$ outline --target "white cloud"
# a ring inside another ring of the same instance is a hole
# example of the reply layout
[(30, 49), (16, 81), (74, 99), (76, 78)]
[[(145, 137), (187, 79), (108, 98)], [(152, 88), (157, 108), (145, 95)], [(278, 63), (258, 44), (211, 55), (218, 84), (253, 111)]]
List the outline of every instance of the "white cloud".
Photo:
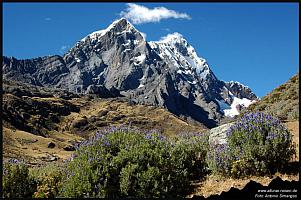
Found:
[(59, 51), (61, 54), (64, 54), (69, 47), (69, 45), (65, 45), (61, 46), (61, 47)]
[(176, 40), (180, 38), (184, 38), (183, 37), (180, 33), (176, 32), (169, 34), (165, 36), (161, 37), (159, 41), (163, 42), (166, 41), (171, 41)]
[(132, 3), (128, 3), (127, 6), (126, 10), (121, 12), (120, 15), (125, 18), (129, 20), (134, 24), (138, 24), (154, 22), (160, 22), (160, 20), (169, 18), (173, 18), (180, 19), (178, 18), (187, 19), (191, 19), (191, 18), (188, 14), (184, 13), (179, 13), (173, 10), (170, 10), (164, 7), (156, 7), (152, 9), (150, 9), (144, 6), (139, 5)]

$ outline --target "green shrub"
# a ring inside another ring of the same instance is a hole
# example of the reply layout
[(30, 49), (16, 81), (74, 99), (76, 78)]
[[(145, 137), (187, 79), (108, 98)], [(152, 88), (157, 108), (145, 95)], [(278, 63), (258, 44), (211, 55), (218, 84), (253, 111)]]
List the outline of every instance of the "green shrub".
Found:
[(184, 167), (188, 170), (189, 174), (188, 175), (190, 180), (204, 176), (205, 173), (207, 173), (206, 169), (207, 169), (206, 157), (208, 150), (208, 145), (209, 135), (207, 134), (191, 133), (187, 133), (185, 134), (181, 134), (179, 137), (175, 138), (176, 144), (173, 149), (174, 153), (172, 154), (181, 161)]
[(34, 197), (37, 198), (53, 198), (57, 197), (60, 189), (62, 185), (63, 171), (62, 169), (57, 166), (53, 164), (52, 164), (45, 166), (33, 169), (32, 169), (30, 175), (34, 178), (37, 183), (37, 188), (35, 194), (34, 192)]
[(206, 150), (205, 149), (205, 138), (195, 135), (188, 137), (183, 137), (172, 139), (168, 139), (154, 131), (146, 133), (142, 133), (136, 130), (121, 127), (99, 132), (93, 137), (86, 141), (80, 144), (72, 159), (69, 163), (66, 171), (67, 177), (63, 184), (61, 197), (104, 197), (108, 198), (133, 197), (174, 197), (183, 194), (190, 185), (190, 179), (204, 175)]
[(225, 176), (228, 176), (231, 169), (231, 160), (229, 156), (228, 144), (210, 144), (210, 149), (208, 152), (207, 157), (207, 161), (206, 161), (210, 170), (212, 174), (217, 175), (217, 174)]
[(3, 186), (2, 190), (3, 194), (3, 198), (25, 198), (32, 197), (32, 196), (36, 189), (36, 184), (34, 180), (29, 175), (29, 171), (27, 166), (23, 163), (22, 163), (15, 159), (11, 159), (11, 160), (3, 165)]
[(292, 137), (289, 131), (277, 119), (263, 113), (252, 113), (246, 114), (227, 131), (227, 144), (215, 146), (213, 147), (208, 155), (209, 165), (210, 169), (215, 173), (219, 173), (236, 177), (251, 175), (264, 175), (268, 173), (274, 173), (283, 169), (288, 163), (295, 151), (292, 142)]

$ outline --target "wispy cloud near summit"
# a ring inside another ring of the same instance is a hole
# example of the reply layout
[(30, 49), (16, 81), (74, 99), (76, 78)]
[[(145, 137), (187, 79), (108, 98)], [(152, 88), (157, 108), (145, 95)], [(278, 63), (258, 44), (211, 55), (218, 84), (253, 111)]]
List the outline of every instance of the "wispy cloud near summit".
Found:
[(68, 45), (62, 45), (59, 51), (62, 55), (63, 54), (67, 51), (67, 49), (71, 47)]
[(179, 13), (173, 10), (170, 10), (164, 7), (156, 7), (152, 9), (150, 9), (144, 6), (139, 5), (132, 3), (128, 3), (127, 6), (126, 10), (121, 12), (120, 15), (121, 16), (128, 19), (129, 20), (134, 24), (139, 24), (155, 22), (160, 22), (160, 20), (164, 19), (173, 18), (180, 19), (178, 18), (187, 19), (191, 19), (191, 18), (188, 14), (184, 13)]

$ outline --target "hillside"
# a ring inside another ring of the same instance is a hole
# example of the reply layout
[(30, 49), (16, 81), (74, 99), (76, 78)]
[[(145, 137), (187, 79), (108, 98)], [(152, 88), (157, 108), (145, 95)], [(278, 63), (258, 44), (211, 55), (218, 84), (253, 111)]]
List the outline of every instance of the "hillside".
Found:
[(247, 110), (250, 111), (262, 111), (270, 113), (282, 120), (299, 120), (299, 73), (297, 73), (285, 83), (281, 85), (265, 96), (259, 101), (255, 103), (250, 105)]
[[(187, 122), (179, 118), (165, 109), (152, 106), (138, 105), (126, 98), (112, 98), (106, 99), (98, 98), (92, 95), (79, 96), (65, 91), (31, 86), (23, 83), (10, 81), (5, 80), (4, 85), (3, 104), (2, 108), (4, 129), (3, 130), (3, 155), (5, 160), (9, 158), (20, 158), (33, 165), (45, 162), (57, 161), (62, 161), (70, 156), (72, 152), (72, 147), (75, 143), (85, 139), (98, 130), (111, 126), (130, 125), (146, 131), (156, 129), (166, 135), (171, 136), (184, 132), (201, 132), (206, 129), (202, 124), (195, 122)], [(55, 148), (48, 148), (49, 143), (55, 143)]]

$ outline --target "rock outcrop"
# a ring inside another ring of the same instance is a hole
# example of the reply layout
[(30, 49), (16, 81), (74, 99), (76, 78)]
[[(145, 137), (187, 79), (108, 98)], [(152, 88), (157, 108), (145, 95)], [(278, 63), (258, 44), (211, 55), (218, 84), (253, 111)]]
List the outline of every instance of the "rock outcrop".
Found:
[(215, 128), (210, 129), (209, 134), (209, 143), (212, 144), (226, 144), (227, 142), (227, 138), (226, 134), (228, 129), (234, 124), (232, 123), (227, 123), (229, 124), (224, 124)]

